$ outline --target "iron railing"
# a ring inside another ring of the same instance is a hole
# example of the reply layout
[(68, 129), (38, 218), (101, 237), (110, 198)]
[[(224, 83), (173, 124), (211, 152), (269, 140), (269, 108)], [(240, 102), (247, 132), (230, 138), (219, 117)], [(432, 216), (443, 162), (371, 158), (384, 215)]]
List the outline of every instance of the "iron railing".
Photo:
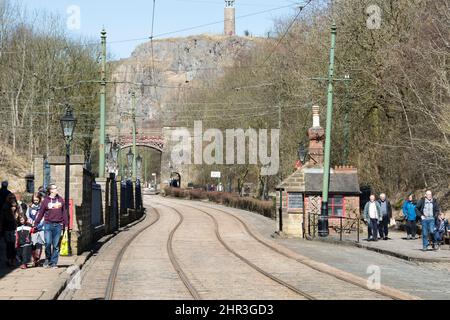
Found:
[[(328, 220), (328, 231), (333, 230), (337, 233), (339, 233), (339, 240), (343, 242), (343, 234), (345, 233), (350, 234), (355, 231), (357, 237), (356, 242), (360, 242), (361, 224), (361, 218), (353, 218), (341, 216), (323, 216), (319, 214), (308, 214), (308, 234), (314, 238), (316, 238), (316, 229), (318, 229), (318, 222), (320, 219), (324, 219)], [(333, 222), (339, 220), (339, 224)], [(312, 229), (312, 235), (311, 232), (311, 227)]]

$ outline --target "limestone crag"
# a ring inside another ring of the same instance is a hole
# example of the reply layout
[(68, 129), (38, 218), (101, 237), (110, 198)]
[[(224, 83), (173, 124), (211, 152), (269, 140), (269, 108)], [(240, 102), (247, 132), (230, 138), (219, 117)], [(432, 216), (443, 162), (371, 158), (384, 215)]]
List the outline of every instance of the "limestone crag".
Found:
[[(109, 123), (115, 124), (121, 112), (130, 112), (131, 100), (129, 90), (136, 91), (138, 121), (144, 121), (140, 125), (149, 128), (159, 123), (158, 118), (161, 109), (171, 103), (178, 103), (189, 92), (188, 88), (199, 87), (208, 82), (222, 76), (226, 67), (232, 66), (239, 55), (244, 54), (256, 45), (260, 38), (211, 35), (199, 35), (182, 38), (172, 38), (153, 41), (153, 55), (150, 42), (139, 45), (128, 59), (123, 59), (113, 63), (111, 76), (112, 80), (136, 83), (142, 83), (146, 85), (135, 85), (127, 83), (119, 83), (114, 86), (109, 102)], [(122, 120), (122, 129), (128, 131), (129, 123)], [(114, 134), (119, 126), (111, 126), (110, 133)]]

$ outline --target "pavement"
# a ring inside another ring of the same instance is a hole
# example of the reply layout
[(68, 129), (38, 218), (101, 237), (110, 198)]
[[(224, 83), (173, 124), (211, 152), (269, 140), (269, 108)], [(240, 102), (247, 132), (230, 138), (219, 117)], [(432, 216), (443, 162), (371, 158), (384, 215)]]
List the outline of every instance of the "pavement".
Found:
[[(0, 239), (0, 300), (56, 300), (66, 287), (76, 286), (78, 278), (79, 272), (90, 258), (98, 252), (98, 250), (118, 234), (143, 220), (140, 219), (122, 228), (117, 232), (104, 236), (92, 245), (92, 249), (79, 255), (65, 256), (60, 256), (58, 262), (58, 269), (46, 269), (42, 267), (32, 267), (25, 269), (21, 269), (17, 267), (13, 269), (6, 267), (5, 258), (5, 247), (3, 239)], [(44, 251), (41, 258), (45, 257)]]
[(58, 269), (45, 269), (42, 267), (32, 267), (25, 269), (21, 269), (17, 267), (13, 269), (7, 267), (4, 258), (4, 243), (1, 238), (0, 251), (1, 256), (0, 267), (0, 300), (50, 300), (55, 299), (65, 286), (70, 282), (72, 270), (80, 269), (88, 257), (88, 252), (78, 256), (60, 256), (58, 263)]
[(315, 238), (314, 240), (341, 245), (353, 246), (365, 249), (392, 256), (409, 261), (428, 262), (450, 262), (450, 245), (448, 244), (441, 246), (440, 250), (431, 250), (429, 246), (429, 251), (422, 251), (422, 238), (418, 238), (414, 240), (406, 240), (406, 233), (393, 230), (389, 230), (389, 240), (367, 241), (367, 234), (360, 235), (361, 239), (360, 242), (344, 238), (342, 242), (339, 239), (339, 235), (331, 234), (330, 236), (322, 238), (320, 237)]

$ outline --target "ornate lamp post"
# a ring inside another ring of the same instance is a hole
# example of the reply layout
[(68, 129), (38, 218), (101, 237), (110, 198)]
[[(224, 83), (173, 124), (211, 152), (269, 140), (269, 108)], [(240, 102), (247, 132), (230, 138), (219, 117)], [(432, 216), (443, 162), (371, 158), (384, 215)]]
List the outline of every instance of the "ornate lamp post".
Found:
[(107, 173), (111, 172), (111, 144), (112, 144), (110, 140), (109, 135), (106, 135), (104, 143), (105, 156), (105, 160), (106, 164), (105, 169)]
[(142, 157), (138, 154), (138, 156), (136, 158), (136, 167), (137, 175), (136, 175), (138, 180), (140, 180), (141, 172), (142, 161)]
[(130, 148), (129, 151), (127, 154), (127, 160), (129, 172), (129, 178), (131, 181), (132, 176), (133, 164), (134, 159), (134, 155)]
[(117, 170), (118, 166), (118, 156), (120, 148), (117, 142), (114, 140), (113, 144), (112, 142), (111, 154), (113, 166), (114, 173), (117, 175), (118, 174)]
[(305, 164), (307, 153), (307, 151), (303, 144), (304, 143), (299, 143), (298, 154), (298, 159), (302, 162), (300, 163)]
[(66, 153), (65, 176), (65, 211), (68, 216), (69, 230), (68, 235), (68, 247), (69, 255), (72, 255), (71, 244), (70, 221), (69, 203), (70, 195), (69, 191), (70, 183), (70, 145), (73, 138), (73, 134), (77, 121), (75, 117), (73, 116), (71, 108), (67, 103), (65, 113), (61, 118), (60, 121), (66, 145)]

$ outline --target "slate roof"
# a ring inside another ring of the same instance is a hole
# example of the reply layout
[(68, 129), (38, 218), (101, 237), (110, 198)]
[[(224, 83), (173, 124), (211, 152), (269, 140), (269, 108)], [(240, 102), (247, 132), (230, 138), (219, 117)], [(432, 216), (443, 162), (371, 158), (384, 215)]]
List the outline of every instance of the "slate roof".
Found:
[[(289, 192), (289, 191), (293, 191), (309, 193), (322, 193), (323, 168), (311, 168), (303, 167), (292, 174), (276, 187), (278, 188), (282, 188)], [(330, 193), (353, 194), (360, 194), (359, 182), (356, 170), (349, 172), (342, 172), (331, 169), (330, 172), (330, 184), (329, 191)]]
[[(335, 172), (330, 174), (330, 183), (329, 192), (334, 193), (352, 193), (359, 194), (360, 192), (359, 183), (357, 173), (349, 173)], [(321, 173), (305, 173), (305, 192), (322, 192), (323, 176)]]

